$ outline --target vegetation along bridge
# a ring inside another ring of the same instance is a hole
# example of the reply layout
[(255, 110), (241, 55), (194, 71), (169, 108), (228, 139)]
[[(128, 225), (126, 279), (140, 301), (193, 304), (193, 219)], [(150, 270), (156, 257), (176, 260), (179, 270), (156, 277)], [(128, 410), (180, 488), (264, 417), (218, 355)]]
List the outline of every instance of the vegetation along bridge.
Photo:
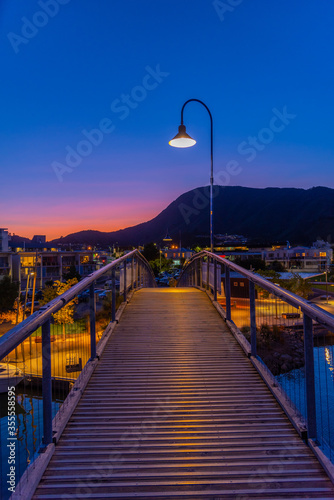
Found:
[[(14, 350), (20, 352), (19, 345), (41, 328), (43, 391), (43, 443), (16, 488), (13, 498), (56, 499), (88, 498), (151, 499), (185, 498), (224, 499), (334, 498), (331, 436), (319, 424), (314, 357), (313, 330), (314, 322), (334, 331), (334, 318), (320, 309), (260, 277), (208, 252), (199, 253), (186, 265), (177, 288), (157, 288), (148, 264), (136, 250), (83, 280), (5, 335), (0, 342), (1, 358), (12, 359)], [(56, 349), (57, 340), (51, 343), (52, 326), (49, 319), (88, 287), (90, 291), (89, 354), (86, 361), (82, 352), (84, 366), (65, 401), (52, 421), (52, 385), (53, 363), (59, 364), (60, 348)], [(265, 366), (257, 352), (264, 343), (291, 347), (290, 340), (298, 341), (295, 325), (286, 323), (287, 318), (295, 318), (303, 315), (304, 384), (293, 391), (300, 396), (300, 402), (290, 394), (273, 374), (275, 366)], [(110, 275), (112, 283), (111, 320), (96, 346), (98, 323), (95, 294), (96, 283), (105, 275)], [(231, 301), (230, 285), (231, 273), (239, 271), (249, 282), (244, 299), (238, 304)], [(120, 279), (124, 300), (116, 312), (115, 268), (121, 267)], [(244, 326), (246, 298), (249, 329)], [(328, 406), (328, 421), (333, 417)], [(327, 383), (327, 401), (331, 398)], [(278, 328), (279, 317), (285, 319)]]

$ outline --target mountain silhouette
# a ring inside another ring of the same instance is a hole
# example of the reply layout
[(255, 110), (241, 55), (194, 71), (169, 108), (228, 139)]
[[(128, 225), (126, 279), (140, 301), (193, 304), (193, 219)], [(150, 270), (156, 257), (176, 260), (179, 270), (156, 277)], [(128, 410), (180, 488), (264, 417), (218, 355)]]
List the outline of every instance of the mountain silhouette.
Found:
[[(264, 243), (284, 242), (288, 240), (292, 243), (309, 244), (319, 238), (331, 241), (334, 228), (334, 189), (323, 187), (316, 187), (309, 189), (287, 188), (263, 188), (265, 189), (228, 186), (214, 186), (214, 234), (240, 234), (255, 242)], [(117, 244), (121, 246), (129, 245), (138, 246), (151, 241), (160, 242), (164, 238), (167, 228), (175, 242), (179, 242), (180, 232), (183, 244), (199, 243), (203, 240), (209, 241), (209, 187), (201, 187), (182, 194), (153, 219), (135, 226), (112, 232), (103, 232), (90, 230), (77, 232), (53, 241), (53, 243), (75, 244), (108, 245)]]

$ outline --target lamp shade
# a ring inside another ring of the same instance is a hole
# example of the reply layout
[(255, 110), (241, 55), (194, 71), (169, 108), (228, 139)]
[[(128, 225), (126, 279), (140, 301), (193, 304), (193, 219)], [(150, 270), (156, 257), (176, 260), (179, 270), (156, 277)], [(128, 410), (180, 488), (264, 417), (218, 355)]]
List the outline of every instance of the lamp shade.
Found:
[(172, 147), (185, 148), (190, 147), (196, 144), (196, 141), (189, 136), (186, 132), (186, 128), (184, 125), (180, 125), (178, 133), (173, 139), (169, 141), (169, 145), (174, 146)]

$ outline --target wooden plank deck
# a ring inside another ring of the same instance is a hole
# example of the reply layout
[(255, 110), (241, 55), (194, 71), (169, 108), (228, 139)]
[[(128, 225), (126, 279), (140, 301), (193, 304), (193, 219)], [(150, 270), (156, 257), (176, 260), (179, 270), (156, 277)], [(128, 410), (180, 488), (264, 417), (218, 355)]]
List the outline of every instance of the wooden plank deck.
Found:
[(84, 498), (91, 499), (227, 499), (334, 498), (334, 487), (312, 453), (299, 437), (256, 371), (231, 334), (206, 294), (195, 289), (164, 288), (139, 290), (130, 302), (57, 446), (53, 457), (34, 496), (35, 500)]

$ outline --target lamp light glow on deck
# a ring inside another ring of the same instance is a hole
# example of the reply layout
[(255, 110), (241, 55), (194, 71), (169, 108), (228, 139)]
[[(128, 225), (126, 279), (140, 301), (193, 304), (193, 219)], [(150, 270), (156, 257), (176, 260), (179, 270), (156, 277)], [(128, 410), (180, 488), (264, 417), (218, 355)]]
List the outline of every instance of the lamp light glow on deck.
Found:
[(196, 141), (187, 134), (185, 125), (181, 125), (180, 124), (178, 133), (174, 138), (169, 141), (169, 145), (174, 146), (172, 147), (185, 148), (190, 147), (196, 144)]

